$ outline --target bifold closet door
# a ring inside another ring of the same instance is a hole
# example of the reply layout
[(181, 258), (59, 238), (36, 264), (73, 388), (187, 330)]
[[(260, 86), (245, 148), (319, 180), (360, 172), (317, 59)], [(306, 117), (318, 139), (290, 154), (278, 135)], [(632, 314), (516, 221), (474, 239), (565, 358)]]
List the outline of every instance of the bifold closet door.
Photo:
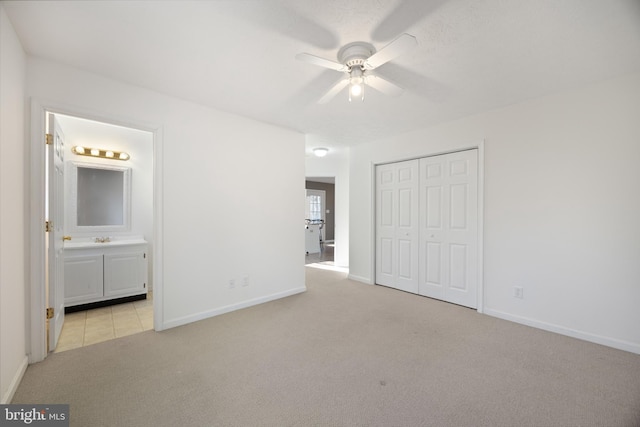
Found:
[(420, 159), (420, 203), (419, 207), (420, 227), (420, 277), (419, 294), (473, 308), (477, 308), (478, 236), (478, 194), (477, 149)]
[(419, 272), (418, 261), (418, 235), (419, 231), (418, 220), (418, 197), (419, 177), (418, 170), (419, 164), (418, 160), (376, 166), (376, 283), (396, 288), (407, 292), (418, 293), (418, 276)]

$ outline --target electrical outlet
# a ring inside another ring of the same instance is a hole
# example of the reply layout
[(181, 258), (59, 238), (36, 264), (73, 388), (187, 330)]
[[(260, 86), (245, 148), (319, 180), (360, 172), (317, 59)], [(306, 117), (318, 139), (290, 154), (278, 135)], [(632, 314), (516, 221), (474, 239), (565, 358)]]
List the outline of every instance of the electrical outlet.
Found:
[(243, 277), (242, 286), (247, 287), (245, 286), (249, 286), (249, 276), (247, 275)]
[(523, 294), (523, 288), (518, 286), (514, 287), (513, 288), (513, 296), (516, 298), (523, 299), (524, 295)]
[(235, 279), (230, 279), (228, 283), (229, 289), (235, 288)]

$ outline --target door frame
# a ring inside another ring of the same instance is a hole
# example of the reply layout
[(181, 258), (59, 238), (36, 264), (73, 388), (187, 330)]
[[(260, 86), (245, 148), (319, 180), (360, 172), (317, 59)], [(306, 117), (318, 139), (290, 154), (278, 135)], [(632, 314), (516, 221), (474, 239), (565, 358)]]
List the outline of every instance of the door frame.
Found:
[[(441, 145), (439, 148), (427, 149), (414, 156), (410, 157), (395, 158), (377, 162), (373, 161), (370, 163), (371, 201), (371, 243), (372, 243), (370, 256), (371, 262), (371, 268), (370, 272), (371, 284), (375, 285), (376, 279), (376, 207), (376, 166), (381, 165), (447, 154), (475, 149), (478, 149), (478, 213), (477, 217), (478, 234), (477, 249), (478, 253), (477, 266), (477, 307), (476, 311), (479, 313), (484, 313), (484, 286), (483, 275), (484, 258), (483, 254), (484, 242), (484, 139), (453, 146), (443, 149)], [(451, 144), (445, 144), (446, 147)]]
[[(348, 200), (345, 201), (343, 197), (345, 192), (348, 193), (348, 185), (343, 182), (343, 176), (337, 173), (321, 173), (311, 174), (307, 172), (305, 179), (305, 191), (306, 189), (306, 182), (330, 184), (334, 186), (333, 197), (333, 239), (331, 239), (334, 246), (334, 262), (336, 266), (343, 267), (348, 267), (348, 254), (349, 248), (348, 239), (349, 229), (348, 224), (349, 220), (348, 209), (343, 207), (348, 205)], [(327, 242), (326, 228), (325, 230), (325, 242)], [(325, 205), (327, 199), (325, 193)], [(346, 210), (346, 214), (343, 210)]]
[(153, 266), (154, 292), (153, 306), (154, 314), (154, 330), (159, 331), (164, 329), (163, 300), (163, 232), (162, 200), (163, 188), (162, 174), (163, 156), (162, 127), (152, 123), (143, 123), (118, 117), (102, 112), (90, 112), (84, 109), (53, 102), (30, 98), (29, 136), (30, 142), (27, 147), (30, 162), (28, 172), (30, 191), (28, 211), (30, 215), (29, 236), (29, 283), (27, 295), (27, 329), (29, 336), (27, 342), (29, 363), (39, 362), (47, 358), (46, 335), (46, 319), (45, 312), (48, 302), (46, 298), (46, 235), (44, 231), (45, 219), (45, 199), (46, 191), (45, 160), (46, 147), (44, 141), (46, 112), (68, 115), (109, 124), (137, 129), (153, 133), (153, 243), (151, 249), (154, 262)]

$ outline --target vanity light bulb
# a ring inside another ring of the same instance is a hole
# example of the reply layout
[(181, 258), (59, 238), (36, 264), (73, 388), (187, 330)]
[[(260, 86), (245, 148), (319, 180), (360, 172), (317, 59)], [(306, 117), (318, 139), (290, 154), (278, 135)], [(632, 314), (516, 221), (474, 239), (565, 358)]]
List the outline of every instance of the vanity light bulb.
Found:
[(89, 148), (81, 146), (73, 146), (71, 150), (74, 154), (80, 155), (96, 157), (110, 159), (125, 160), (125, 161), (130, 159), (130, 155), (128, 153), (115, 151), (109, 149)]

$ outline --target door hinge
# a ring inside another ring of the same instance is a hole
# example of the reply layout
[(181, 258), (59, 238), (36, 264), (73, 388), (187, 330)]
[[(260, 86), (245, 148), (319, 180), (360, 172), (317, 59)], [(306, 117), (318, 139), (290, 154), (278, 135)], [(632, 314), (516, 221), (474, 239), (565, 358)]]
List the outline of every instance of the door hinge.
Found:
[(54, 316), (54, 308), (50, 308), (52, 307), (46, 309), (46, 319), (52, 319)]
[(52, 222), (47, 220), (46, 222), (45, 220), (45, 232), (51, 232), (52, 230)]
[(47, 133), (45, 137), (45, 141), (46, 145), (51, 145), (53, 142), (53, 135), (48, 133)]

